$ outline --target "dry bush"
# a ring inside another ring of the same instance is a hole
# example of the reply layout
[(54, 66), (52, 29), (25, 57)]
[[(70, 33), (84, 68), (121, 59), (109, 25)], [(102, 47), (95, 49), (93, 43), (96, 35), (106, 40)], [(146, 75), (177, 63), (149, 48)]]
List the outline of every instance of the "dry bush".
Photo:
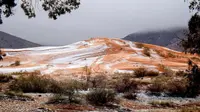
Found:
[(157, 76), (160, 74), (158, 72), (154, 71), (149, 71), (145, 68), (141, 67), (142, 68), (138, 68), (134, 70), (134, 75), (139, 78), (139, 77), (152, 76)]
[(0, 83), (4, 83), (9, 82), (14, 79), (13, 78), (11, 75), (7, 74), (0, 74)]
[(153, 101), (148, 104), (150, 104), (155, 107), (165, 107), (163, 108), (167, 107), (171, 107), (172, 108), (176, 106), (176, 104), (170, 101)]
[(137, 77), (144, 77), (145, 76), (147, 72), (146, 68), (140, 67), (142, 68), (138, 68), (134, 70), (134, 75)]
[(200, 62), (200, 58), (196, 57), (192, 57), (191, 59), (196, 62)]
[(14, 63), (9, 66), (20, 66), (21, 64), (21, 62), (19, 61), (15, 61)]
[(179, 77), (184, 77), (188, 75), (189, 74), (183, 71), (178, 71), (174, 74)]
[(183, 79), (177, 79), (169, 80), (167, 83), (167, 88), (166, 88), (168, 95), (173, 96), (180, 96), (184, 97), (186, 94), (187, 90), (189, 86), (189, 81), (185, 78), (181, 78)]
[(9, 86), (10, 90), (14, 91), (31, 92), (45, 93), (50, 92), (56, 93), (61, 91), (61, 86), (60, 88), (59, 83), (52, 79), (47, 78), (43, 77), (41, 77), (36, 75), (22, 76), (24, 75), (20, 76), (17, 80), (16, 78)]
[(162, 92), (167, 94), (171, 96), (179, 96), (184, 97), (186, 94), (189, 82), (188, 81), (186, 78), (179, 78), (179, 79), (171, 77), (164, 76), (160, 76), (156, 77), (153, 81), (153, 82), (149, 87), (148, 89), (151, 93), (156, 94), (154, 93), (159, 94)]
[(131, 92), (126, 92), (128, 93), (124, 93), (123, 97), (130, 100), (136, 100), (137, 99), (137, 95), (136, 94)]
[(195, 106), (190, 107), (186, 107), (182, 108), (179, 112), (200, 112), (200, 107), (193, 105)]
[(144, 46), (144, 44), (142, 43), (135, 42), (136, 47), (139, 48), (143, 48)]
[(106, 75), (98, 75), (94, 77), (91, 77), (90, 79), (91, 87), (94, 88), (105, 88), (107, 84), (107, 80), (108, 82)]
[(31, 96), (25, 95), (21, 92), (10, 91), (6, 91), (4, 94), (11, 98), (17, 97), (20, 98), (25, 98), (27, 100), (34, 100)]
[(96, 89), (91, 92), (87, 94), (86, 98), (89, 103), (96, 105), (107, 105), (109, 103), (115, 102), (116, 98), (115, 100), (116, 94), (113, 90), (100, 89)]
[(170, 52), (168, 52), (167, 57), (172, 58), (176, 58), (176, 55)]
[(149, 57), (151, 56), (150, 51), (151, 50), (147, 47), (144, 47), (143, 50), (143, 54)]
[(131, 79), (131, 76), (125, 76), (127, 75), (124, 76), (119, 78), (114, 87), (116, 91), (120, 93), (131, 92), (135, 92), (137, 90), (138, 82), (136, 82), (136, 81)]
[(170, 77), (163, 76), (159, 76), (157, 77), (153, 80), (152, 85), (150, 85), (148, 89), (151, 93), (155, 93), (166, 92), (166, 89), (167, 83), (170, 79)]

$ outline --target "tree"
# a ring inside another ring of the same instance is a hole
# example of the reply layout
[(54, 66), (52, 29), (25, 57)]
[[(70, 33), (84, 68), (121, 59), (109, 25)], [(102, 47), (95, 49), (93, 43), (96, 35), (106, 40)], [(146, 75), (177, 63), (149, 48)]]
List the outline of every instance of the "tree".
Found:
[[(34, 2), (40, 2), (43, 9), (48, 12), (49, 19), (50, 18), (56, 20), (58, 16), (60, 16), (66, 13), (66, 12), (70, 13), (71, 11), (76, 9), (78, 8), (80, 4), (80, 0), (38, 0), (40, 1), (34, 0), (21, 0), (21, 7), (23, 10), (26, 16), (28, 16), (28, 18), (31, 18), (36, 17), (35, 11), (35, 7), (33, 6)], [(12, 9), (18, 5), (14, 2), (17, 0), (0, 0), (0, 24), (4, 23), (3, 22), (2, 19), (2, 15), (5, 15), (5, 17), (9, 17), (14, 14)]]
[(188, 24), (189, 31), (187, 35), (186, 34), (187, 38), (183, 39), (181, 42), (182, 47), (183, 47), (185, 52), (188, 52), (193, 54), (195, 53), (200, 54), (200, 43), (199, 45), (200, 39), (200, 17), (197, 12), (196, 14), (192, 16)]
[(200, 0), (189, 0), (190, 2), (189, 9), (192, 10), (200, 11)]

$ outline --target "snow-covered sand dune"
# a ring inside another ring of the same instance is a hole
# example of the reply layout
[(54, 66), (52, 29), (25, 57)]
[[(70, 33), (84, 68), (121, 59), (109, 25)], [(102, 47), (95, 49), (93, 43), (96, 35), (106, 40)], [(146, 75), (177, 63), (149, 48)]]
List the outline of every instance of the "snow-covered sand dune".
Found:
[[(17, 49), (3, 49), (7, 55), (4, 60), (0, 62), (0, 73), (8, 73), (26, 71), (30, 72), (35, 70), (39, 70), (44, 74), (63, 74), (63, 75), (71, 73), (79, 73), (84, 72), (84, 67), (87, 66), (93, 72), (100, 73), (98, 72), (111, 73), (117, 73), (115, 72), (124, 73), (132, 73), (134, 69), (141, 67), (149, 68), (147, 69), (151, 70), (160, 71), (159, 66), (162, 65), (171, 68), (175, 70), (182, 70), (187, 68), (187, 62), (188, 58), (194, 57), (199, 58), (198, 56), (190, 55), (168, 49), (163, 47), (147, 44), (143, 44), (143, 48), (137, 48), (136, 44), (132, 42), (118, 39), (100, 38), (93, 38), (88, 40), (82, 41), (69, 45), (63, 46), (37, 47), (33, 48)], [(20, 61), (22, 65), (18, 66), (12, 66), (8, 65), (16, 61)], [(144, 50), (144, 47), (148, 47), (149, 49), (150, 56), (145, 55)], [(198, 64), (200, 62), (195, 62)]]

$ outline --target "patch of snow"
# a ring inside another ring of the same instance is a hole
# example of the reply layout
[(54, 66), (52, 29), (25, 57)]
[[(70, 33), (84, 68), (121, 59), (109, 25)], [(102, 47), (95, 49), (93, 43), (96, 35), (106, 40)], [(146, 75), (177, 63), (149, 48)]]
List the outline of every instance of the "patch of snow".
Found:
[(33, 71), (39, 70), (47, 67), (45, 66), (47, 65), (42, 65), (40, 66), (31, 67), (21, 68), (0, 68), (0, 73), (7, 74), (5, 73), (9, 73), (22, 72), (35, 72)]
[(70, 63), (67, 67), (68, 68), (79, 68), (87, 66), (91, 66), (94, 61), (95, 63), (95, 60), (99, 57), (91, 57), (93, 58), (88, 58), (79, 60), (73, 61), (71, 65)]
[(88, 56), (96, 53), (98, 53), (103, 51), (108, 47), (104, 45), (102, 46), (101, 44), (100, 46), (96, 46), (89, 48), (81, 49), (76, 51), (76, 53), (74, 53), (65, 57), (59, 58), (52, 61), (52, 63), (66, 63), (67, 62), (72, 63), (72, 62), (80, 59), (81, 57), (84, 58), (84, 56)]
[(132, 70), (114, 70), (114, 73), (130, 73), (131, 74), (135, 72)]

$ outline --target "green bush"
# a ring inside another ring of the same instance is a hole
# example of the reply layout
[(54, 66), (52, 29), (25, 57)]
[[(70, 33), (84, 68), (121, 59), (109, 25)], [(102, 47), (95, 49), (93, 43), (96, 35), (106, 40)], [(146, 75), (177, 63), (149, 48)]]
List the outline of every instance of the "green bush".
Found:
[(98, 105), (107, 105), (107, 104), (115, 101), (116, 94), (115, 92), (111, 90), (101, 89), (96, 89), (86, 95), (86, 97), (87, 101), (91, 103), (91, 104)]

